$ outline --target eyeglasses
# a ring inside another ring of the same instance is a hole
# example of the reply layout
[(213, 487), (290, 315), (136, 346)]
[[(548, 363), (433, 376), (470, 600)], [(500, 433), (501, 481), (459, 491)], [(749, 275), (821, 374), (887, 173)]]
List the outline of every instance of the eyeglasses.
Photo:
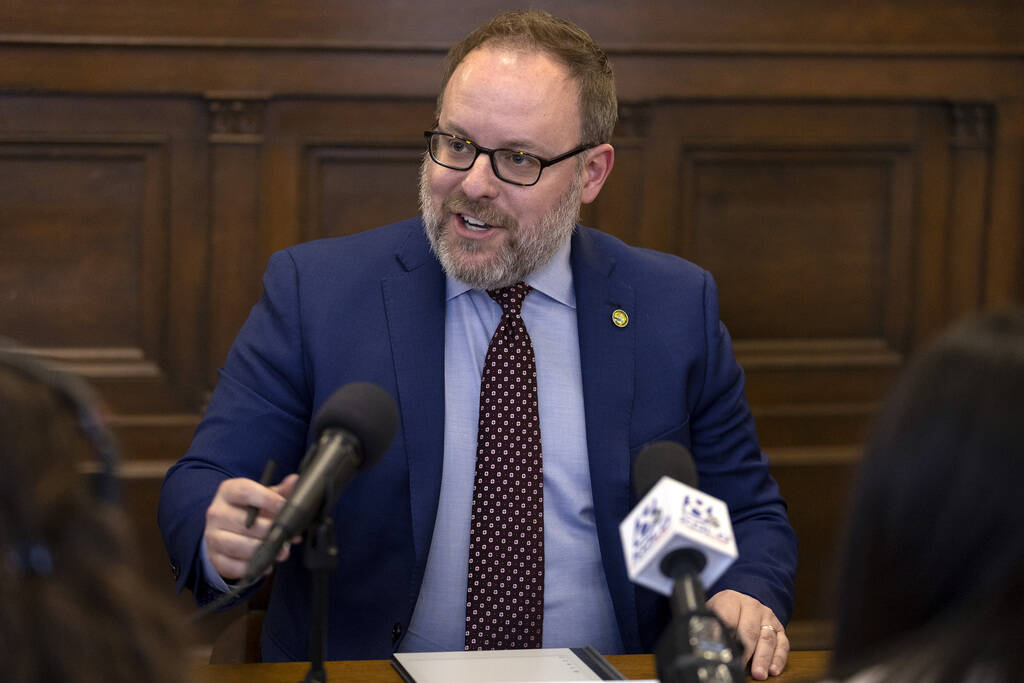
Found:
[(489, 149), (478, 145), (467, 139), (438, 131), (425, 131), (424, 135), (428, 140), (428, 149), (431, 159), (437, 164), (454, 170), (465, 171), (471, 168), (481, 153), (489, 155), (493, 173), (502, 181), (521, 186), (532, 186), (538, 182), (543, 169), (597, 146), (596, 144), (587, 144), (581, 145), (566, 153), (551, 159), (545, 159), (530, 153), (508, 149)]

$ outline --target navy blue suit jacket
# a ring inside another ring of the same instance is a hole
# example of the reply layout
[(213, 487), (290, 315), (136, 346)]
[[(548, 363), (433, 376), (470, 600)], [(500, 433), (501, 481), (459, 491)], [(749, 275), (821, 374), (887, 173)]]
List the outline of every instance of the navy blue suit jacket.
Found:
[[(241, 476), (258, 479), (266, 459), (276, 459), (280, 475), (296, 470), (310, 440), (309, 420), (336, 388), (353, 381), (375, 382), (396, 397), (401, 423), (391, 447), (374, 467), (356, 476), (334, 508), (341, 559), (331, 581), (328, 659), (387, 658), (411, 617), (423, 576), (439, 498), (443, 450), (445, 277), (426, 240), (419, 218), (354, 235), (302, 244), (273, 255), (264, 277), (264, 292), (235, 341), (189, 451), (167, 474), (160, 499), (160, 525), (180, 587), (190, 586), (201, 604), (213, 598), (203, 579), (199, 551), (208, 506), (221, 480)], [(728, 587), (756, 597), (786, 622), (791, 612), (797, 546), (779, 492), (757, 443), (753, 421), (744, 394), (744, 379), (718, 315), (716, 287), (708, 273), (677, 257), (633, 247), (599, 231), (580, 227), (572, 237), (571, 262), (575, 287), (590, 470), (601, 554), (625, 651), (649, 653), (668, 616), (665, 598), (629, 583), (617, 527), (636, 500), (631, 491), (631, 464), (642, 446), (661, 439), (682, 442), (694, 453), (702, 489), (728, 502), (741, 557), (708, 593)], [(264, 625), (263, 653), (266, 660), (308, 659), (309, 581), (298, 551), (278, 568)], [(627, 312), (630, 323), (621, 329), (610, 321), (616, 308)]]

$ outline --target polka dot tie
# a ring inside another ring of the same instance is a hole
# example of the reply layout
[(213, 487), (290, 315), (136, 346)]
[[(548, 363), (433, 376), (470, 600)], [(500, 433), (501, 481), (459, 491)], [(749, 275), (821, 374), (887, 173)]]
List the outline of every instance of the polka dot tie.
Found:
[(543, 477), (535, 360), (531, 341), (520, 314), (522, 301), (532, 288), (522, 282), (487, 293), (503, 307), (502, 317), (488, 347), (481, 383), (478, 439), (469, 550), (465, 650), (541, 648), (542, 642), (544, 563), (543, 504)]

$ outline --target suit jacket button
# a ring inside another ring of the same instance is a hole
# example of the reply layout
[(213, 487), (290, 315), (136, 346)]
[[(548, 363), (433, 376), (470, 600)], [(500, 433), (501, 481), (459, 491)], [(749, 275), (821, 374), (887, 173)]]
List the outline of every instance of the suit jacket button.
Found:
[(175, 580), (178, 578), (180, 573), (180, 569), (177, 563), (173, 562), (171, 564), (171, 572)]
[(392, 643), (394, 644), (398, 642), (402, 635), (402, 631), (403, 631), (401, 623), (397, 622), (393, 624), (392, 635)]

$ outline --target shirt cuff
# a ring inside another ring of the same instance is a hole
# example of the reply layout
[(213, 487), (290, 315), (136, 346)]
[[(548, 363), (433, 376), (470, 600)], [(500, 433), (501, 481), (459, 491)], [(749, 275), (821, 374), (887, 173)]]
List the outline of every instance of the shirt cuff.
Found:
[(231, 588), (214, 567), (209, 557), (205, 538), (201, 540), (200, 555), (203, 571), (203, 578), (206, 584), (211, 588), (219, 592), (224, 593), (228, 592)]

